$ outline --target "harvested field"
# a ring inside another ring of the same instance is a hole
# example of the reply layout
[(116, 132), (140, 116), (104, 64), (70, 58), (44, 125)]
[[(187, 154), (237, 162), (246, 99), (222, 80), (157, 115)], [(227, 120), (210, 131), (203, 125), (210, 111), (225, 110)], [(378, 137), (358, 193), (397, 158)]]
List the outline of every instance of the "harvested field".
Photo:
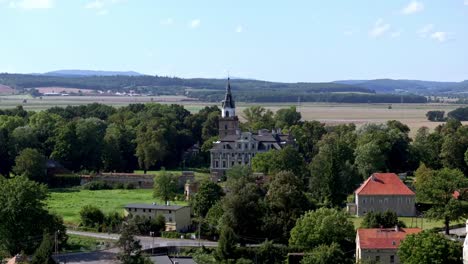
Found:
[(97, 92), (95, 90), (87, 89), (74, 88), (58, 87), (37, 87), (39, 88), (34, 88), (41, 93), (73, 93), (77, 94), (81, 92), (81, 93), (86, 94), (92, 94)]
[[(415, 134), (418, 128), (425, 126), (433, 129), (441, 123), (435, 122), (429, 122), (425, 115), (427, 111), (434, 110), (440, 110), (448, 112), (464, 105), (450, 104), (393, 104), (390, 110), (388, 104), (354, 104), (320, 103), (303, 103), (296, 108), (302, 113), (303, 120), (317, 120), (330, 125), (337, 124), (353, 123), (359, 126), (369, 123), (384, 123), (389, 120), (398, 120), (408, 125), (411, 129), (411, 135)], [(200, 102), (184, 96), (137, 96), (133, 97), (125, 96), (64, 96), (36, 98), (32, 98), (26, 95), (16, 95), (14, 96), (0, 96), (0, 108), (11, 108), (21, 105), (28, 110), (44, 110), (54, 106), (64, 107), (68, 105), (80, 105), (93, 103), (95, 102), (119, 107), (134, 103), (154, 103), (179, 104), (184, 105), (186, 109), (192, 112), (196, 112), (208, 105), (220, 105), (212, 102)], [(260, 105), (275, 112), (279, 109), (298, 105), (294, 103), (276, 103), (250, 104), (238, 102), (237, 105), (237, 112), (241, 120), (245, 120), (242, 116), (242, 111), (249, 106)], [(24, 98), (27, 102), (23, 103)]]

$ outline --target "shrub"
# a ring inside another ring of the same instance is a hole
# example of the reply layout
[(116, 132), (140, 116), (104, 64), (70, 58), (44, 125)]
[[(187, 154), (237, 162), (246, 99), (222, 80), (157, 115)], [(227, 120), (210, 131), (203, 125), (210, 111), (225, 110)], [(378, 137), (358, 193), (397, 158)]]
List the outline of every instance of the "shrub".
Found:
[(125, 185), (125, 189), (130, 190), (135, 189), (135, 185), (133, 183), (129, 183)]
[(113, 186), (103, 181), (92, 181), (88, 183), (87, 183), (82, 186), (82, 189), (87, 190), (108, 190), (113, 189)]
[(80, 211), (80, 217), (82, 226), (89, 227), (96, 227), (101, 225), (104, 221), (105, 216), (104, 215), (102, 211), (98, 208), (94, 206), (90, 205), (85, 205), (87, 206), (82, 207)]
[(125, 185), (123, 183), (119, 182), (120, 183), (115, 183), (113, 186), (114, 189), (125, 189)]

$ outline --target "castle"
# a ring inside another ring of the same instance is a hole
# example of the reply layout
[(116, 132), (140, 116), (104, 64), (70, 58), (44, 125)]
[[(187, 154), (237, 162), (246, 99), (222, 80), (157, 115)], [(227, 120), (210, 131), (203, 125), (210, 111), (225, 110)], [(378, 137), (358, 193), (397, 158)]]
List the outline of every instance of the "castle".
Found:
[(256, 133), (250, 132), (242, 132), (239, 127), (239, 120), (236, 114), (236, 109), (234, 100), (231, 91), (230, 79), (228, 79), (225, 96), (221, 106), (221, 117), (219, 121), (219, 141), (214, 142), (214, 147), (210, 150), (211, 156), (210, 168), (212, 175), (221, 176), (225, 175), (227, 170), (236, 165), (242, 165), (251, 166), (251, 160), (256, 154), (274, 149), (278, 150), (294, 142), (293, 138), (288, 134), (283, 134), (279, 129), (270, 131), (265, 129), (260, 130)]

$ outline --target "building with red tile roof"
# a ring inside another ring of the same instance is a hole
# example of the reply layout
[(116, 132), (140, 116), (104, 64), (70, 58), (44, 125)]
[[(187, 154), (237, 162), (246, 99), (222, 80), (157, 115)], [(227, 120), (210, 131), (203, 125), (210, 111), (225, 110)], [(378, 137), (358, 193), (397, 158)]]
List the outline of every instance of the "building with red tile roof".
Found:
[(405, 185), (395, 173), (373, 173), (355, 192), (355, 210), (357, 215), (360, 216), (364, 215), (368, 212), (384, 212), (388, 210), (396, 212), (398, 216), (414, 216), (416, 212), (415, 207), (415, 193)]
[(385, 264), (388, 263), (400, 263), (397, 254), (397, 250), (402, 240), (404, 240), (407, 235), (418, 233), (422, 231), (420, 228), (400, 228), (396, 227), (394, 228), (382, 228), (360, 229), (357, 230), (356, 239), (356, 260), (365, 259), (375, 260), (379, 263)]

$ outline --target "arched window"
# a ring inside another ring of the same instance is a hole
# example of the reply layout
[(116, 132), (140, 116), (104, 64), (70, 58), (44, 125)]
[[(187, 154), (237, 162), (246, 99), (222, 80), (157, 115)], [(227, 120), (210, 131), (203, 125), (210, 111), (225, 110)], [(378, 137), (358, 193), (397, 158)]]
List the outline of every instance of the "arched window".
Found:
[(225, 116), (228, 117), (229, 117), (229, 111), (225, 111)]

